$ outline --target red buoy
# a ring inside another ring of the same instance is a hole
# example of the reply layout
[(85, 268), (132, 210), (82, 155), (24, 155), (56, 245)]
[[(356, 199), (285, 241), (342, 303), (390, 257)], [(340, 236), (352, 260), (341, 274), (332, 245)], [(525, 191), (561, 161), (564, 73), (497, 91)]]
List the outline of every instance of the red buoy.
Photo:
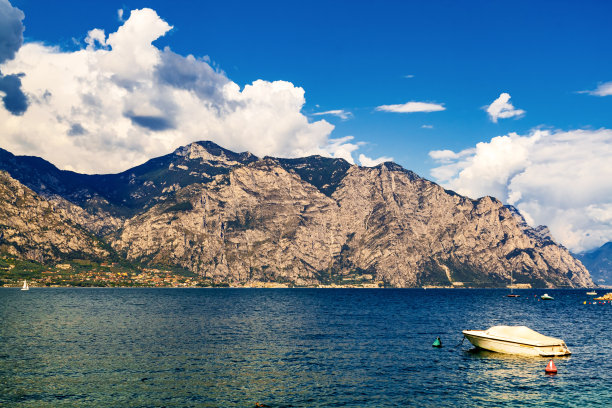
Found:
[(545, 372), (548, 374), (555, 374), (557, 373), (557, 369), (552, 359), (551, 359), (545, 369)]

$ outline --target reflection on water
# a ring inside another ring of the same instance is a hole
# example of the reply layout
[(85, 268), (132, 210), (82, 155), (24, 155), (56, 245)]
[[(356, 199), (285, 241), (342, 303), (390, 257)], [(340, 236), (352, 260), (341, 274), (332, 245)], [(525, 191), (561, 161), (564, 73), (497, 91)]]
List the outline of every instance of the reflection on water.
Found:
[[(530, 361), (542, 361), (547, 362), (551, 359), (549, 357), (528, 356), (509, 354), (494, 352), (474, 347), (465, 351), (468, 355), (474, 358), (481, 359), (492, 359), (507, 360), (512, 361), (518, 364), (521, 362)], [(571, 355), (566, 356), (554, 357), (556, 361), (557, 360), (561, 360), (570, 359)]]
[[(473, 348), (464, 353), (474, 360), (474, 364), (470, 364), (467, 374), (467, 382), (477, 388), (483, 387), (483, 391), (473, 398), (482, 406), (489, 406), (496, 405), (499, 401), (516, 404), (520, 406), (527, 402), (538, 401), (545, 404), (553, 402), (549, 397), (551, 383), (547, 388), (542, 388), (542, 382), (547, 380), (543, 377), (545, 368), (550, 358), (521, 356), (492, 352)], [(565, 365), (561, 362), (571, 358), (569, 355), (561, 358), (555, 358), (556, 364), (562, 372)]]
[[(607, 387), (611, 380), (612, 343), (608, 328), (612, 308), (585, 306), (582, 291), (556, 291), (554, 304), (534, 301), (537, 291), (524, 291), (522, 298), (508, 300), (502, 290), (373, 290), (95, 289), (33, 289), (26, 293), (10, 289), (0, 289), (0, 405), (19, 406), (249, 407), (260, 401), (271, 407), (349, 406), (354, 407), (417, 406), (611, 406), (612, 400)], [(550, 336), (563, 338), (574, 355), (555, 360), (559, 373), (555, 377), (543, 374), (548, 358), (530, 358), (473, 350), (467, 340), (461, 345), (462, 329), (484, 329), (497, 324), (523, 324)], [(430, 345), (438, 335), (445, 346), (438, 350)]]

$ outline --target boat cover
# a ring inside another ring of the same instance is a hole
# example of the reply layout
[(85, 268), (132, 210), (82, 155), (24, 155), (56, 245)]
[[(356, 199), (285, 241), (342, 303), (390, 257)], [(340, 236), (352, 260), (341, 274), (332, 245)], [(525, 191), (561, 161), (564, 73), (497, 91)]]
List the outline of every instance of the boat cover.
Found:
[(489, 337), (500, 338), (512, 341), (535, 345), (549, 345), (562, 344), (564, 340), (543, 335), (525, 326), (494, 326), (483, 332)]

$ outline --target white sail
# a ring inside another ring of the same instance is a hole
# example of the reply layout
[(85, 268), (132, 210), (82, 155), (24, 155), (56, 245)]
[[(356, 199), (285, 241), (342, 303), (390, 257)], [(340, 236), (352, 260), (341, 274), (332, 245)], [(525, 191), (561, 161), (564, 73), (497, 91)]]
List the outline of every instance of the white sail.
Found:
[(29, 290), (29, 286), (26, 280), (23, 281), (23, 285), (21, 289), (22, 290)]

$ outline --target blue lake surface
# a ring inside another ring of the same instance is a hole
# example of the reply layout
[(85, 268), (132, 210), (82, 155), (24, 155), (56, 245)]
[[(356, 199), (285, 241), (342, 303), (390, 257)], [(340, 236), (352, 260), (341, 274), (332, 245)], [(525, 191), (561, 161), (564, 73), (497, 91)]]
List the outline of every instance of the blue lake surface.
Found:
[[(612, 406), (612, 336), (610, 331), (612, 304), (583, 304), (591, 299), (584, 290), (548, 290), (555, 301), (537, 301), (543, 290), (520, 290), (521, 298), (507, 298), (505, 290), (339, 289), (117, 289), (33, 288), (28, 292), (0, 288), (0, 406), (64, 407), (253, 407), (257, 402), (272, 407), (314, 407), (480, 406), (509, 407), (514, 406), (579, 407)], [(517, 357), (487, 352), (475, 352), (467, 340), (460, 345), (463, 329), (483, 329), (498, 325), (526, 325), (544, 334), (564, 339), (574, 355), (554, 360), (559, 373), (551, 377), (543, 372), (549, 359)], [(436, 350), (431, 343), (440, 336), (445, 347)]]

